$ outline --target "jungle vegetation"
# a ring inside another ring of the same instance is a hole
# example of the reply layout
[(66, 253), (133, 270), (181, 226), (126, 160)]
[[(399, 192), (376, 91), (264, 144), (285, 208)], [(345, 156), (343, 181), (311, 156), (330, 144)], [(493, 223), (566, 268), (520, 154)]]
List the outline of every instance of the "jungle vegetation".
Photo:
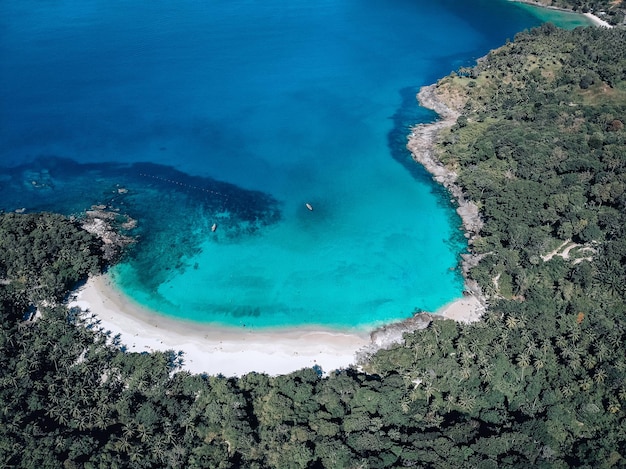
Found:
[[(69, 308), (61, 301), (88, 273), (100, 270), (99, 241), (72, 221), (51, 214), (0, 214), (0, 464), (4, 467), (53, 468), (187, 468), (202, 467), (353, 468), (414, 467), (429, 468), (626, 467), (626, 205), (626, 30), (579, 29), (569, 32), (547, 25), (520, 35), (470, 69), (463, 69), (438, 82), (439, 93), (463, 96), (464, 106), (456, 125), (439, 137), (438, 152), (443, 161), (458, 172), (460, 182), (479, 205), (486, 226), (471, 248), (484, 259), (468, 275), (479, 282), (489, 299), (489, 309), (482, 321), (469, 325), (434, 319), (428, 328), (405, 335), (405, 342), (373, 354), (361, 369), (335, 370), (324, 377), (314, 368), (274, 377), (253, 373), (237, 378), (191, 374), (180, 370), (178, 353), (129, 353), (86, 312)], [(38, 310), (36, 318), (24, 317), (29, 310)]]

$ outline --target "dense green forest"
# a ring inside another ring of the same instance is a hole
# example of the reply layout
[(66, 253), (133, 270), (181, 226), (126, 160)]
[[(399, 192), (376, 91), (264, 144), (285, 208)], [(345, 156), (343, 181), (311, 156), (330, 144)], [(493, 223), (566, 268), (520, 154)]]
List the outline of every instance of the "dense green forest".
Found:
[[(426, 329), (405, 335), (405, 343), (375, 353), (361, 370), (340, 370), (323, 377), (314, 368), (276, 377), (253, 373), (237, 378), (189, 374), (177, 368), (177, 353), (127, 353), (88, 313), (65, 307), (62, 301), (73, 285), (101, 267), (99, 241), (72, 221), (53, 215), (0, 214), (0, 466), (5, 467), (69, 468), (172, 467), (384, 468), (626, 467), (626, 129), (626, 30), (579, 29), (568, 33), (548, 25), (521, 35), (470, 69), (464, 69), (438, 82), (440, 96), (462, 96), (462, 115), (451, 129), (441, 134), (437, 153), (480, 207), (485, 224), (472, 249), (484, 258), (468, 275), (479, 282), (489, 299), (489, 309), (482, 321), (469, 325), (436, 318)], [(41, 312), (31, 320), (28, 311)]]

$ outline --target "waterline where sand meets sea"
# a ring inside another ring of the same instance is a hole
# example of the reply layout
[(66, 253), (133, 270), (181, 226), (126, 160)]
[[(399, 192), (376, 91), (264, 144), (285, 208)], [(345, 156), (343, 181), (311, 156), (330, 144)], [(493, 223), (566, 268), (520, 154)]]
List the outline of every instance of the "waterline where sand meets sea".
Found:
[[(348, 367), (355, 364), (358, 352), (372, 346), (384, 346), (389, 344), (373, 342), (369, 331), (356, 329), (340, 331), (318, 327), (304, 327), (281, 329), (230, 328), (171, 319), (145, 309), (135, 303), (113, 287), (106, 275), (93, 277), (78, 290), (70, 304), (94, 315), (97, 326), (105, 332), (110, 331), (111, 339), (119, 334), (120, 341), (128, 352), (183, 351), (182, 369), (195, 373), (220, 374), (227, 376), (239, 376), (252, 372), (266, 373), (270, 375), (284, 374), (303, 368), (318, 366), (325, 372)], [(467, 322), (477, 321), (482, 311), (482, 305), (473, 296), (453, 301), (438, 312), (446, 318)]]

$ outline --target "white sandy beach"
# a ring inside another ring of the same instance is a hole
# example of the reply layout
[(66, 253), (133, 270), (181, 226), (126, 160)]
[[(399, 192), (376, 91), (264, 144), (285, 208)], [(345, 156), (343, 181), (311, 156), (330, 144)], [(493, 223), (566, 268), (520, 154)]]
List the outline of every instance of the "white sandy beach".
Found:
[(587, 12), (583, 15), (590, 19), (595, 26), (605, 27), (608, 28), (612, 28), (613, 26), (592, 13)]
[[(276, 375), (318, 365), (326, 372), (336, 369), (345, 368), (354, 363), (356, 352), (372, 342), (367, 332), (340, 332), (328, 330), (304, 328), (277, 331), (242, 329), (228, 329), (171, 319), (146, 310), (135, 304), (115, 289), (105, 275), (91, 278), (76, 294), (76, 299), (69, 304), (95, 314), (102, 329), (121, 336), (121, 342), (130, 352), (144, 352), (174, 350), (184, 352), (184, 369), (194, 373), (222, 374), (226, 376), (239, 376), (253, 371)], [(469, 321), (479, 319), (482, 308), (478, 300), (468, 296), (443, 307), (441, 313), (445, 316), (456, 320)]]
[(256, 331), (249, 328), (229, 329), (171, 319), (145, 310), (115, 290), (106, 276), (91, 277), (86, 285), (79, 290), (71, 306), (78, 306), (95, 314), (104, 330), (112, 332), (112, 336), (120, 334), (122, 343), (132, 352), (175, 350), (184, 352), (184, 369), (194, 373), (223, 374), (227, 376), (237, 376), (254, 371), (274, 375), (286, 373), (303, 368), (319, 365), (326, 371), (347, 367), (354, 362), (355, 352), (370, 342), (367, 333), (359, 334), (306, 329), (278, 331)]
[(475, 296), (467, 296), (452, 302), (442, 307), (437, 313), (449, 319), (464, 323), (471, 323), (480, 320), (485, 309), (485, 308)]

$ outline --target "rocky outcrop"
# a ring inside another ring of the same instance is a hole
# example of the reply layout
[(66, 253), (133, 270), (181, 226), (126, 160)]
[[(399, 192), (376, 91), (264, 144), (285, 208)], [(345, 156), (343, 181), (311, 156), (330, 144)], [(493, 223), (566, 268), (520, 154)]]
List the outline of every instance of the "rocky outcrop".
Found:
[(122, 230), (127, 231), (132, 230), (136, 225), (136, 221), (128, 216), (109, 209), (103, 205), (91, 206), (91, 210), (87, 210), (82, 221), (82, 228), (95, 235), (103, 241), (103, 258), (106, 262), (111, 263), (115, 261), (120, 255), (125, 247), (134, 242), (134, 238), (128, 235), (122, 234)]
[[(478, 207), (472, 201), (468, 200), (462, 188), (457, 184), (457, 174), (446, 166), (437, 158), (435, 150), (439, 132), (454, 125), (461, 113), (457, 110), (463, 108), (464, 100), (462, 96), (449, 96), (445, 101), (437, 94), (437, 85), (422, 87), (417, 96), (421, 105), (438, 113), (441, 118), (433, 123), (419, 125), (413, 128), (408, 138), (407, 147), (411, 152), (415, 161), (421, 164), (432, 175), (434, 180), (446, 187), (458, 204), (457, 212), (461, 218), (468, 242), (472, 244), (473, 237), (478, 235), (483, 226)], [(378, 350), (390, 347), (404, 340), (404, 334), (427, 328), (433, 320), (446, 320), (442, 315), (419, 312), (406, 320), (386, 325), (372, 331), (370, 335), (371, 343), (356, 353), (357, 363), (364, 364)], [(467, 277), (469, 270), (488, 254), (462, 253), (462, 271), (465, 278), (465, 295), (477, 298), (483, 312), (486, 305), (486, 300), (478, 283)]]
[(413, 316), (403, 321), (383, 326), (373, 331), (370, 335), (372, 344), (377, 348), (387, 348), (393, 344), (401, 342), (405, 333), (409, 333), (418, 330), (424, 329), (429, 326), (433, 319), (438, 317), (427, 313), (418, 313)]
[[(435, 149), (438, 136), (441, 131), (454, 125), (461, 114), (460, 110), (464, 104), (464, 98), (450, 94), (444, 99), (438, 91), (437, 85), (431, 85), (422, 88), (417, 97), (421, 105), (438, 113), (441, 118), (433, 123), (419, 125), (413, 128), (408, 138), (407, 147), (411, 152), (415, 161), (423, 165), (426, 170), (432, 175), (434, 180), (446, 187), (458, 204), (457, 212), (461, 218), (466, 237), (471, 245), (475, 236), (479, 234), (483, 226), (478, 207), (474, 202), (468, 200), (461, 186), (457, 184), (457, 173), (446, 166), (437, 158)], [(473, 253), (462, 254), (462, 271), (465, 278), (465, 290), (477, 298), (485, 306), (486, 301), (478, 283), (467, 278), (468, 271), (477, 265), (486, 254), (477, 255)]]
[[(433, 123), (419, 125), (413, 128), (408, 138), (407, 147), (411, 152), (415, 161), (423, 165), (426, 170), (432, 175), (434, 180), (446, 187), (458, 204), (457, 212), (461, 219), (468, 243), (473, 245), (473, 238), (478, 235), (483, 226), (478, 207), (474, 202), (468, 200), (463, 190), (457, 183), (457, 173), (444, 165), (436, 156), (435, 147), (438, 136), (441, 131), (454, 125), (461, 114), (459, 110), (463, 104), (463, 100), (450, 96), (445, 101), (438, 93), (437, 85), (431, 85), (422, 88), (417, 97), (422, 106), (433, 110), (439, 114), (440, 119)], [(466, 281), (466, 290), (470, 292), (484, 304), (486, 303), (477, 282), (468, 282), (467, 274), (471, 268), (478, 264), (484, 255), (462, 254), (462, 268)]]
[(411, 317), (405, 320), (381, 326), (370, 333), (370, 343), (356, 352), (355, 358), (358, 365), (362, 366), (369, 362), (370, 358), (379, 350), (389, 348), (396, 344), (401, 343), (404, 339), (404, 334), (427, 328), (433, 320), (443, 320), (443, 317), (423, 312), (418, 312)]
[(435, 144), (440, 131), (454, 125), (460, 115), (459, 111), (448, 106), (438, 95), (436, 85), (431, 85), (422, 88), (418, 95), (419, 104), (440, 114), (440, 119), (433, 123), (419, 125), (413, 128), (408, 140), (407, 147), (411, 152), (415, 161), (423, 165), (426, 170), (432, 175), (434, 180), (446, 187), (458, 203), (457, 212), (462, 219), (464, 228), (470, 237), (475, 235), (481, 230), (483, 225), (478, 208), (475, 204), (467, 199), (462, 189), (457, 183), (457, 173), (443, 165), (435, 155)]

